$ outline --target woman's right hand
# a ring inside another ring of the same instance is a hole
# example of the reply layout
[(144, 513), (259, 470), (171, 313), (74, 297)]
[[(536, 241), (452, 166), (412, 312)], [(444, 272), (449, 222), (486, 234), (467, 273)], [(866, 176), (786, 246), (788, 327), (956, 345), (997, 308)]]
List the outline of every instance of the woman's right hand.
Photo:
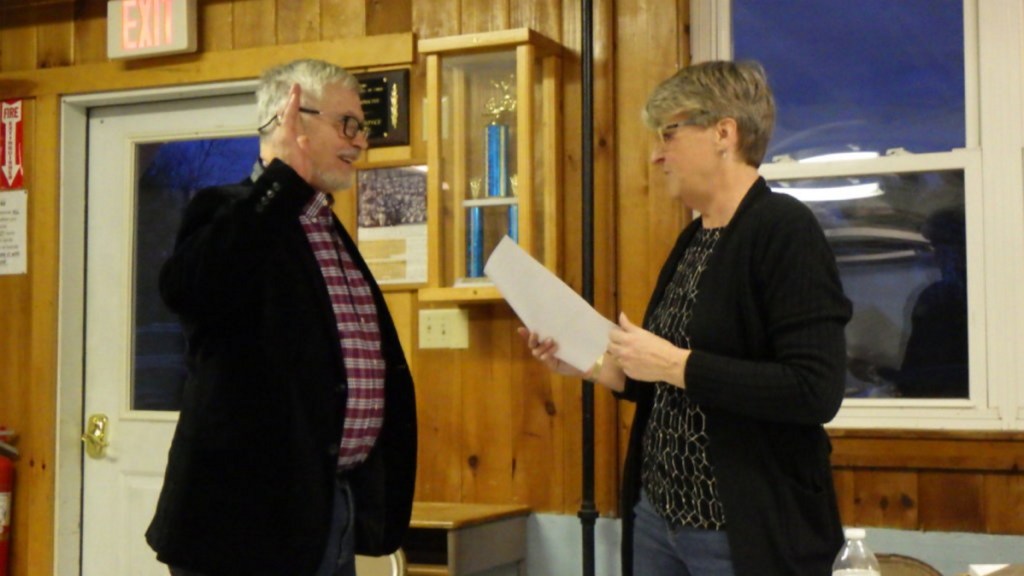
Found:
[(541, 340), (538, 334), (530, 331), (524, 327), (519, 327), (517, 330), (518, 334), (525, 340), (529, 349), (534, 357), (542, 362), (551, 370), (561, 375), (580, 378), (585, 378), (590, 376), (565, 362), (559, 359), (556, 355), (558, 348), (557, 344), (553, 340), (549, 338)]

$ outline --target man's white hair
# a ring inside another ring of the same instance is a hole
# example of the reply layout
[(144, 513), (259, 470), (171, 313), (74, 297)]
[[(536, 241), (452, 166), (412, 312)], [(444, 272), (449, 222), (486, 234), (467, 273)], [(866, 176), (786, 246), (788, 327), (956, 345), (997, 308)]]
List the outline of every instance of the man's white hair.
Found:
[(263, 126), (271, 120), (286, 103), (291, 86), (297, 83), (301, 87), (303, 95), (318, 100), (322, 95), (325, 86), (335, 83), (358, 92), (359, 88), (358, 79), (342, 67), (321, 60), (309, 59), (300, 59), (265, 70), (256, 91), (259, 126)]

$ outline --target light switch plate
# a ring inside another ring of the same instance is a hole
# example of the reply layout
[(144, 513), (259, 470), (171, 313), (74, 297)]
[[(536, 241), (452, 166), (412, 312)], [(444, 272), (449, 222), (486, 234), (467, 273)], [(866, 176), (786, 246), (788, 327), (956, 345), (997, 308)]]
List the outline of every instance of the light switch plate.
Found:
[(468, 327), (469, 319), (467, 310), (458, 308), (451, 309), (424, 309), (419, 312), (419, 349), (436, 349), (440, 348), (459, 349), (468, 349)]

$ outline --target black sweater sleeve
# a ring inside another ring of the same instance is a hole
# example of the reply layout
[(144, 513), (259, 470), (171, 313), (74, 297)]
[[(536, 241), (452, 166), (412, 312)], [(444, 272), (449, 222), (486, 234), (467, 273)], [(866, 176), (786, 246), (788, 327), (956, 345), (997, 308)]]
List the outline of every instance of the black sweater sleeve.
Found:
[(744, 332), (763, 334), (763, 343), (749, 346), (755, 352), (746, 358), (729, 357), (702, 350), (696, 345), (687, 363), (685, 378), (688, 391), (697, 402), (761, 420), (806, 424), (820, 424), (830, 421), (837, 413), (843, 399), (846, 355), (844, 330), (851, 313), (850, 303), (843, 294), (833, 254), (817, 221), (809, 209), (791, 198), (776, 196), (766, 203), (767, 217), (753, 218), (743, 232), (751, 262), (739, 264), (750, 266), (751, 293), (744, 296), (759, 313), (755, 317), (758, 327)]

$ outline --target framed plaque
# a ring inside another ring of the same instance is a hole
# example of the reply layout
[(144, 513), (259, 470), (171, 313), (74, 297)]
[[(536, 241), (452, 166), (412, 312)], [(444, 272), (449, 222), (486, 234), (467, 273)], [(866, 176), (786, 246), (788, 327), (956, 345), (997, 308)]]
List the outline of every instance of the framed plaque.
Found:
[(383, 147), (409, 144), (409, 69), (354, 74), (360, 83), (361, 101), (366, 123), (371, 129), (369, 143), (371, 147)]

